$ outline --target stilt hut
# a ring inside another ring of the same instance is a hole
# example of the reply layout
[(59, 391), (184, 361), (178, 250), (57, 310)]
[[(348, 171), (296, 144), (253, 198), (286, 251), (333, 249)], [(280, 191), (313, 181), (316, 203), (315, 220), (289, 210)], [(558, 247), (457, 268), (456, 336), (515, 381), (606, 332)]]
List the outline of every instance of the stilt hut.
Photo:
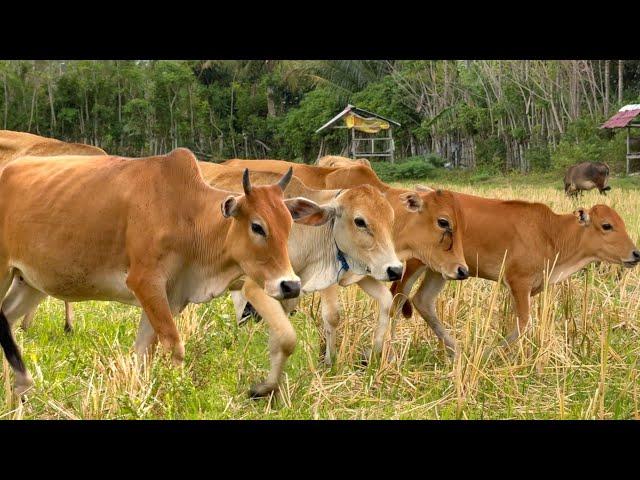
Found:
[(363, 157), (379, 157), (390, 160), (394, 164), (394, 153), (395, 147), (393, 137), (393, 126), (400, 127), (400, 123), (396, 121), (368, 111), (349, 104), (344, 110), (330, 120), (315, 132), (319, 133), (328, 128), (345, 128), (348, 134), (347, 141), (349, 155), (352, 159)]
[(640, 171), (639, 165), (640, 161), (640, 128), (640, 104), (630, 104), (623, 107), (613, 116), (602, 125), (601, 128), (613, 129), (618, 128), (626, 128), (627, 132), (626, 167), (626, 174)]

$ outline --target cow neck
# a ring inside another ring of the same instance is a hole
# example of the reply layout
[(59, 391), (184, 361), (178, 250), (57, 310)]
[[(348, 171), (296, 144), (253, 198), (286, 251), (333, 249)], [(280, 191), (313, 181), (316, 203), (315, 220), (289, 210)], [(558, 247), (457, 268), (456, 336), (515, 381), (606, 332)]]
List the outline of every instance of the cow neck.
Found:
[(233, 276), (240, 276), (242, 271), (239, 265), (228, 252), (233, 241), (230, 237), (231, 226), (235, 220), (223, 217), (220, 205), (227, 195), (234, 193), (216, 189), (207, 185), (208, 191), (207, 200), (202, 208), (202, 215), (198, 215), (201, 221), (195, 224), (194, 252), (198, 262), (201, 262), (206, 269), (214, 271), (222, 277)]
[[(585, 236), (587, 232), (585, 227), (579, 224), (576, 218), (573, 214), (558, 214), (552, 213), (549, 217), (546, 232), (550, 239), (553, 246), (553, 251), (549, 252), (552, 258), (550, 258), (551, 263), (556, 262), (556, 271), (560, 268), (581, 268), (591, 261), (595, 259), (595, 255), (586, 248)], [(557, 262), (555, 259), (557, 254)]]
[(417, 215), (417, 213), (409, 212), (406, 208), (403, 202), (399, 198), (402, 193), (408, 192), (411, 190), (398, 189), (387, 187), (383, 194), (394, 210), (393, 237), (396, 252), (399, 256), (404, 258), (412, 255), (409, 239), (414, 237), (415, 232), (406, 231), (412, 229), (412, 222), (409, 222), (409, 215)]
[[(335, 257), (338, 262), (339, 266), (338, 271), (336, 277), (336, 283), (339, 281), (341, 272), (348, 272), (350, 268), (345, 255), (338, 245), (336, 240), (334, 231), (335, 223), (335, 216), (331, 222), (331, 234), (336, 251), (335, 252)], [(335, 194), (334, 198), (336, 198), (344, 191), (341, 189)]]

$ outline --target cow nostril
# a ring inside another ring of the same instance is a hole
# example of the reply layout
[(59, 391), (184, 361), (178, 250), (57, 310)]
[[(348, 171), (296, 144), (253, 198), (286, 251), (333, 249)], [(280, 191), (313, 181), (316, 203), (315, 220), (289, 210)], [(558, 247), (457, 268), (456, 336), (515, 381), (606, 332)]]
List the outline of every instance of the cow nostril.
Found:
[(280, 284), (281, 291), (284, 299), (286, 299), (298, 297), (300, 293), (300, 281), (282, 281)]
[(636, 250), (634, 250), (633, 253), (633, 257), (636, 259), (640, 259), (640, 251)]
[(403, 270), (403, 266), (399, 266), (399, 267), (395, 266), (397, 267), (388, 267), (387, 270), (387, 274), (390, 281), (396, 281), (401, 279), (402, 278)]
[(457, 275), (460, 280), (466, 279), (469, 277), (469, 273), (467, 268), (460, 266), (457, 270)]

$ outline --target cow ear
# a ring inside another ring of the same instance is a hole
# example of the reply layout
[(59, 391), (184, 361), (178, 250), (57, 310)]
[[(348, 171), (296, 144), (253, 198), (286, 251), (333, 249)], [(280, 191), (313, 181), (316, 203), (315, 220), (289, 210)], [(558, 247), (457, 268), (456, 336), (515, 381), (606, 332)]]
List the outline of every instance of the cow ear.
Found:
[(400, 195), (400, 198), (403, 203), (408, 211), (413, 212), (418, 212), (422, 211), (423, 205), (423, 201), (419, 194), (415, 192), (407, 192)]
[(234, 217), (238, 215), (239, 211), (239, 207), (237, 197), (230, 195), (222, 202), (221, 207), (222, 213), (225, 218)]
[(319, 226), (324, 224), (335, 217), (336, 211), (333, 207), (327, 206), (321, 206), (312, 201), (302, 197), (296, 197), (294, 198), (286, 199), (285, 204), (291, 213), (293, 220), (297, 223), (310, 226)]
[(579, 223), (584, 226), (588, 226), (590, 223), (590, 219), (589, 214), (584, 208), (580, 208), (576, 210), (572, 213), (577, 217)]

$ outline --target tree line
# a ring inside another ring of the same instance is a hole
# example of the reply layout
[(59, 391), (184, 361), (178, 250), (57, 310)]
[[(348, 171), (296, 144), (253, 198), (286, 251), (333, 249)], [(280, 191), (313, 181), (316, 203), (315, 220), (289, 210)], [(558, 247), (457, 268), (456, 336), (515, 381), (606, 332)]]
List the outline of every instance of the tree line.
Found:
[(202, 158), (215, 161), (233, 157), (288, 159), (313, 163), (320, 153), (346, 154), (347, 134), (339, 129), (317, 135), (314, 131), (350, 103), (401, 122), (402, 127), (395, 129), (396, 158), (436, 156), (459, 167), (480, 167), (497, 171), (547, 169), (581, 159), (604, 160), (615, 164), (624, 160), (622, 135), (598, 129), (598, 125), (625, 103), (640, 103), (640, 61), (605, 60), (457, 61), (299, 61), (265, 60), (222, 61), (215, 60), (181, 61), (88, 60), (84, 61), (0, 61), (0, 110), (2, 128), (97, 145), (116, 155), (138, 156), (162, 153), (181, 145), (190, 148)]

